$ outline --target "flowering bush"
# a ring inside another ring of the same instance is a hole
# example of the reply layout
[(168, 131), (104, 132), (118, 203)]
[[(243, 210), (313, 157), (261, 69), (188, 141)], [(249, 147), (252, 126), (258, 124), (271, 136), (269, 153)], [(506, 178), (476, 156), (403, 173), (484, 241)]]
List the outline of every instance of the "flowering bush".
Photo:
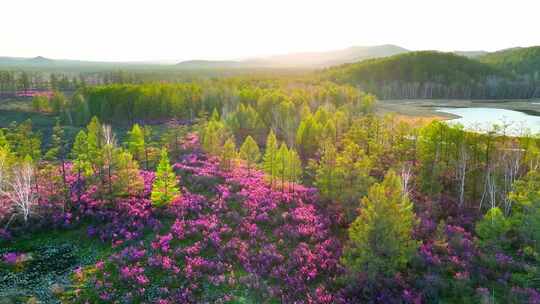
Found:
[[(316, 193), (313, 189), (291, 184), (283, 189), (273, 189), (266, 181), (262, 172), (249, 171), (241, 165), (228, 172), (221, 171), (218, 160), (195, 153), (186, 156), (174, 166), (180, 173), (190, 177), (184, 180), (214, 181), (212, 188), (206, 189), (204, 195), (193, 193), (186, 189), (182, 190), (183, 196), (173, 201), (167, 209), (165, 217), (172, 220), (171, 224), (157, 233), (149, 243), (139, 242), (126, 248), (106, 261), (95, 265), (96, 273), (86, 279), (88, 289), (80, 295), (80, 301), (91, 298), (98, 298), (102, 301), (152, 301), (164, 303), (193, 302), (224, 302), (245, 296), (246, 292), (254, 299), (274, 299), (287, 302), (334, 303), (338, 300), (331, 290), (331, 283), (341, 272), (339, 261), (341, 246), (338, 240), (331, 236), (329, 228), (331, 223), (316, 204)], [(132, 229), (124, 229), (118, 235), (125, 239), (130, 238)], [(113, 224), (104, 222), (107, 231), (118, 231)], [(87, 202), (89, 213), (97, 202)], [(144, 222), (134, 226), (144, 228)], [(140, 216), (146, 220), (152, 217)], [(140, 211), (146, 208), (134, 208)]]

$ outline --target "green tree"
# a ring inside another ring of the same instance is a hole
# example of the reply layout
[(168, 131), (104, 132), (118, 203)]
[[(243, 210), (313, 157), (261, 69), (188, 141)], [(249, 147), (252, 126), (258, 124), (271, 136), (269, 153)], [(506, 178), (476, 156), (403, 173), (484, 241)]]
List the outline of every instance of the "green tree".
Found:
[(143, 130), (138, 124), (134, 124), (132, 128), (128, 133), (127, 144), (128, 150), (135, 159), (140, 162), (144, 159), (145, 149), (145, 135)]
[(228, 138), (225, 142), (223, 146), (220, 154), (221, 166), (223, 170), (227, 171), (232, 169), (233, 163), (237, 156), (236, 147), (236, 145), (233, 138)]
[(501, 210), (497, 207), (493, 207), (487, 212), (481, 220), (476, 223), (475, 230), (480, 240), (481, 246), (493, 250), (499, 250), (509, 245), (509, 243), (506, 239), (506, 234), (511, 230), (511, 224), (510, 220), (506, 218)]
[[(201, 133), (201, 145), (204, 151), (210, 154), (215, 156), (220, 155), (220, 151), (223, 144), (224, 138), (227, 138), (226, 134), (226, 130), (224, 124), (220, 121), (213, 118), (206, 124)], [(215, 111), (213, 117), (217, 115)]]
[(70, 105), (70, 110), (71, 114), (70, 116), (72, 119), (72, 123), (76, 125), (84, 125), (88, 123), (90, 119), (90, 111), (88, 107), (88, 104), (85, 99), (83, 95), (79, 91), (73, 95)]
[(87, 149), (88, 159), (92, 165), (93, 168), (93, 172), (99, 174), (102, 179), (103, 177), (102, 167), (103, 165), (103, 155), (102, 146), (103, 148), (102, 139), (102, 127), (100, 122), (98, 118), (94, 116), (91, 120), (87, 127), (86, 139), (87, 143)]
[(289, 149), (289, 150), (287, 162), (288, 164), (286, 170), (286, 177), (288, 181), (295, 183), (300, 183), (303, 171), (302, 168), (302, 163), (300, 158), (297, 152), (293, 148)]
[(296, 143), (299, 148), (301, 157), (305, 160), (309, 158), (313, 157), (318, 148), (321, 134), (321, 128), (320, 124), (316, 121), (312, 115), (310, 115), (303, 119), (300, 124), (297, 130), (296, 137)]
[(32, 109), (37, 112), (48, 112), (51, 110), (49, 105), (49, 101), (47, 97), (45, 96), (37, 95), (32, 98)]
[(77, 194), (78, 200), (80, 200), (80, 195), (82, 194), (81, 183), (83, 176), (91, 176), (93, 172), (91, 163), (89, 158), (88, 149), (88, 145), (87, 136), (84, 130), (81, 130), (76, 136), (71, 152), (71, 157), (73, 160), (73, 167), (77, 174), (77, 185), (76, 189), (78, 189)]
[(337, 161), (337, 152), (335, 146), (331, 142), (327, 142), (323, 144), (322, 149), (321, 158), (316, 170), (315, 177), (315, 184), (323, 197), (330, 200), (336, 200), (338, 192), (338, 173), (336, 159)]
[(134, 196), (140, 194), (144, 187), (144, 182), (142, 178), (139, 173), (139, 168), (138, 163), (134, 160), (132, 155), (127, 151), (121, 149), (115, 154), (116, 174), (116, 178), (114, 181), (113, 187), (115, 196)]
[(64, 94), (60, 92), (56, 91), (57, 92), (54, 92), (49, 102), (52, 110), (55, 113), (60, 113), (66, 109), (67, 105), (67, 100)]
[(260, 151), (258, 146), (254, 139), (252, 137), (248, 135), (245, 140), (241, 147), (239, 152), (240, 158), (245, 160), (247, 164), (248, 168), (248, 172), (250, 172), (251, 168), (259, 161), (260, 157)]
[(276, 160), (278, 147), (277, 144), (277, 139), (274, 132), (271, 130), (267, 137), (265, 151), (263, 158), (263, 170), (270, 176), (271, 184), (273, 185), (274, 178), (277, 176), (276, 171), (277, 167)]
[(169, 204), (172, 200), (180, 195), (180, 191), (177, 185), (177, 179), (172, 167), (170, 164), (168, 154), (166, 149), (162, 149), (160, 161), (157, 168), (154, 181), (152, 190), (151, 195), (152, 204), (157, 207), (161, 207)]
[(53, 128), (53, 132), (51, 142), (51, 147), (45, 155), (45, 159), (53, 161), (59, 161), (61, 166), (62, 176), (62, 180), (65, 193), (68, 194), (68, 188), (66, 178), (66, 172), (65, 163), (67, 151), (68, 148), (66, 138), (65, 140), (64, 130), (60, 123), (58, 118), (55, 125)]
[(281, 182), (281, 186), (283, 190), (285, 186), (285, 182), (287, 181), (288, 174), (289, 156), (289, 151), (285, 143), (282, 143), (276, 154), (276, 170), (275, 168), (276, 177), (280, 178)]
[(403, 194), (401, 180), (393, 171), (389, 171), (386, 175), (383, 182), (375, 184), (370, 188), (366, 197), (362, 199), (361, 210), (359, 215), (348, 230), (349, 242), (344, 251), (343, 262), (352, 272), (366, 272), (370, 279), (374, 279), (380, 275), (391, 275), (400, 270), (404, 269), (413, 256), (418, 247), (419, 243), (412, 238), (412, 230), (417, 220), (413, 211), (413, 206), (407, 196)]
[(34, 161), (38, 161), (41, 157), (41, 133), (35, 133), (32, 128), (32, 121), (29, 119), (19, 124), (13, 124), (9, 127), (12, 131), (7, 134), (9, 143), (12, 150), (19, 159), (24, 159), (30, 157)]

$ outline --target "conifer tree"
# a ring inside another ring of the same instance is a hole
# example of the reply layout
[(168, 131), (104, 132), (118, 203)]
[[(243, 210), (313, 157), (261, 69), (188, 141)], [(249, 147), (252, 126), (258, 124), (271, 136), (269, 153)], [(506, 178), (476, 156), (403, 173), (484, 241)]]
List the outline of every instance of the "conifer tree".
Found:
[(32, 121), (29, 119), (19, 124), (14, 123), (9, 126), (9, 129), (14, 131), (7, 134), (9, 136), (7, 138), (10, 144), (11, 151), (20, 159), (24, 159), (28, 156), (34, 161), (38, 161), (41, 157), (41, 133), (35, 133), (32, 129)]
[(277, 166), (276, 162), (277, 152), (278, 147), (277, 144), (277, 139), (273, 130), (271, 130), (267, 137), (265, 151), (263, 158), (263, 169), (270, 177), (271, 183), (273, 186), (273, 182), (276, 175), (276, 170)]
[(201, 133), (201, 145), (204, 151), (210, 154), (215, 156), (220, 155), (220, 150), (222, 146), (223, 140), (226, 136), (225, 126), (222, 122), (218, 120), (212, 119), (206, 124)]
[(152, 189), (151, 196), (152, 204), (157, 207), (161, 207), (169, 204), (172, 200), (180, 195), (180, 191), (177, 185), (177, 179), (172, 167), (170, 164), (168, 154), (166, 149), (162, 149), (160, 161), (156, 170), (155, 178)]
[(288, 165), (286, 170), (287, 180), (294, 183), (298, 183), (301, 182), (302, 172), (302, 163), (298, 154), (293, 148), (289, 149), (288, 158), (288, 162), (287, 160)]
[(231, 169), (233, 165), (233, 162), (237, 155), (236, 150), (236, 145), (233, 138), (228, 138), (223, 146), (222, 150), (221, 151), (221, 166), (223, 170), (227, 171)]
[(73, 160), (74, 169), (78, 172), (79, 179), (83, 174), (88, 176), (92, 174), (92, 169), (89, 158), (88, 151), (88, 147), (87, 136), (84, 130), (81, 130), (76, 136), (72, 148), (71, 152), (71, 156)]
[(146, 124), (143, 128), (144, 151), (144, 153), (145, 170), (149, 170), (150, 166), (150, 156), (151, 158), (150, 152), (150, 148), (152, 145), (152, 127)]
[(297, 130), (296, 137), (296, 144), (299, 148), (300, 154), (303, 160), (313, 157), (318, 148), (320, 139), (321, 127), (319, 123), (314, 119), (313, 115), (310, 115), (302, 120)]
[(259, 161), (260, 157), (260, 151), (258, 146), (254, 139), (252, 137), (248, 135), (245, 140), (241, 147), (239, 152), (240, 156), (240, 158), (245, 160), (247, 164), (248, 168), (248, 173), (249, 173), (252, 167)]
[(330, 142), (324, 142), (322, 149), (322, 154), (321, 159), (317, 167), (315, 177), (315, 184), (323, 197), (331, 200), (335, 200), (337, 196), (337, 179), (338, 177), (336, 159), (337, 161), (337, 152), (335, 146)]
[(91, 120), (87, 127), (87, 135), (86, 133), (87, 141), (87, 149), (88, 159), (93, 167), (94, 173), (102, 174), (101, 170), (102, 162), (102, 127), (100, 123), (98, 118), (94, 116)]
[(128, 150), (135, 159), (140, 162), (144, 157), (143, 155), (145, 150), (145, 137), (143, 129), (137, 124), (134, 124), (132, 128), (128, 133), (127, 144)]
[(413, 256), (419, 245), (412, 237), (412, 231), (416, 221), (412, 204), (406, 195), (402, 194), (402, 184), (399, 177), (392, 171), (388, 171), (382, 183), (373, 185), (369, 190), (367, 195), (362, 201), (360, 214), (348, 229), (349, 243), (344, 251), (343, 262), (352, 272), (365, 272), (370, 279), (374, 279), (379, 275), (392, 275), (406, 266)]
[(282, 143), (276, 155), (276, 167), (275, 171), (276, 175), (281, 181), (281, 186), (283, 190), (284, 188), (285, 182), (287, 179), (288, 168), (289, 156), (289, 151), (285, 143)]
[(494, 207), (487, 212), (481, 220), (476, 223), (475, 230), (480, 240), (480, 245), (485, 248), (495, 251), (500, 251), (511, 243), (504, 239), (511, 228), (511, 224), (510, 220), (506, 218), (500, 208)]
[(64, 130), (60, 124), (58, 118), (54, 127), (53, 126), (53, 131), (51, 143), (51, 147), (45, 155), (45, 159), (53, 161), (59, 161), (61, 166), (62, 175), (62, 179), (64, 190), (67, 190), (66, 172), (65, 167), (65, 163), (67, 147), (67, 143), (65, 139)]
[(116, 171), (116, 178), (114, 182), (114, 192), (116, 196), (130, 196), (137, 195), (143, 190), (144, 186), (144, 182), (142, 178), (139, 173), (139, 168), (138, 163), (134, 160), (132, 155), (127, 151), (121, 150), (116, 153), (115, 157)]

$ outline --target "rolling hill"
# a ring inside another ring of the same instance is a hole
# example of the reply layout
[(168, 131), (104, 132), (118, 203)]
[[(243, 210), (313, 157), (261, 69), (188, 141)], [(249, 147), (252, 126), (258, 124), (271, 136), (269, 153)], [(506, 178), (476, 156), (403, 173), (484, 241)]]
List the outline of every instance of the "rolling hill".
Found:
[(331, 78), (337, 81), (343, 82), (380, 81), (398, 81), (417, 82), (432, 81), (445, 83), (466, 82), (470, 82), (479, 80), (491, 75), (497, 75), (501, 72), (490, 66), (463, 56), (460, 56), (453, 53), (445, 53), (433, 51), (418, 51), (377, 59), (367, 60), (356, 63), (343, 65), (335, 68), (331, 68), (327, 70)]
[(500, 51), (484, 55), (478, 58), (480, 62), (484, 63), (513, 74), (517, 76), (531, 78), (535, 80), (540, 80), (540, 46), (534, 46), (523, 48), (519, 47)]
[[(522, 74), (510, 72), (510, 70), (515, 71), (527, 72), (538, 71), (534, 66), (529, 69), (525, 68), (531, 65), (522, 65), (519, 59), (509, 68), (503, 64), (497, 62), (506, 62), (502, 60), (491, 62), (486, 59), (487, 55), (474, 59), (452, 53), (445, 53), (433, 51), (417, 51), (383, 58), (368, 60), (351, 64), (347, 64), (327, 69), (321, 72), (323, 78), (341, 83), (348, 83), (362, 88), (377, 95), (383, 99), (420, 98), (451, 98), (470, 99), (499, 98), (525, 98), (540, 97), (540, 90), (536, 83), (528, 81)], [(515, 55), (509, 57), (528, 58), (527, 61), (535, 62), (534, 52), (529, 52), (522, 56)]]

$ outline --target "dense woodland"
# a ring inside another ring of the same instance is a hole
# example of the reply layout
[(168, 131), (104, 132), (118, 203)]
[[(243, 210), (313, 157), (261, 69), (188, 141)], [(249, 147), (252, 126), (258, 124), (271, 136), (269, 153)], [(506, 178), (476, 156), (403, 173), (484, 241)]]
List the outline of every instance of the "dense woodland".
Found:
[(104, 71), (96, 72), (0, 71), (0, 103), (16, 102), (19, 110), (40, 119), (17, 120), (0, 128), (0, 298), (12, 303), (325, 303), (540, 303), (540, 138), (523, 128), (517, 137), (514, 125), (497, 125), (485, 130), (464, 130), (462, 126), (389, 114), (384, 116), (378, 113), (378, 98), (499, 98), (536, 96), (538, 76), (518, 60), (535, 61), (534, 49), (520, 49), (468, 59), (457, 55), (433, 52), (413, 52), (312, 72), (250, 72), (189, 74), (170, 71)]
[[(507, 137), (508, 124), (474, 132), (440, 122), (425, 123), (392, 115), (376, 116), (377, 98), (348, 85), (282, 76), (273, 78), (240, 76), (174, 83), (84, 85), (69, 94), (55, 92), (49, 96), (33, 96), (31, 110), (43, 113), (57, 121), (49, 139), (29, 121), (12, 124), (0, 131), (0, 296), (15, 301), (38, 300), (53, 303), (242, 303), (539, 303), (540, 185), (540, 139), (524, 129), (520, 137)], [(68, 136), (66, 130), (77, 128), (76, 136)], [(127, 126), (127, 134), (117, 134)]]
[(413, 52), (330, 68), (322, 73), (321, 77), (342, 83), (347, 83), (355, 85), (384, 99), (420, 98), (491, 99), (526, 98), (535, 98), (540, 97), (539, 79), (537, 74), (540, 57), (539, 46), (521, 49), (512, 49), (481, 56), (477, 59), (473, 59), (451, 53), (444, 53), (429, 51)]

